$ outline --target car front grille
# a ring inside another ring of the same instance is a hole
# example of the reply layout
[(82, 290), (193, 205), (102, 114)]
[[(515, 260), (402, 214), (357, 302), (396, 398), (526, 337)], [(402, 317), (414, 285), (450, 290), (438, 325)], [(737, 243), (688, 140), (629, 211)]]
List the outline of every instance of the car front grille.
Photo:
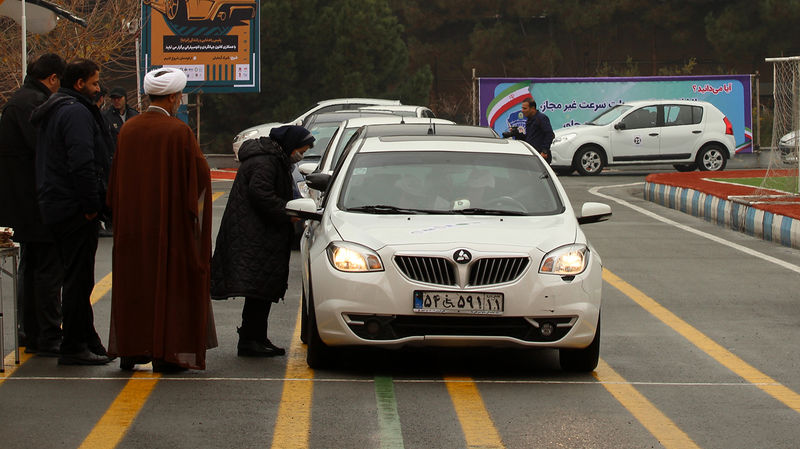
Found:
[(505, 257), (501, 258), (485, 258), (479, 259), (471, 265), (469, 275), (469, 285), (474, 286), (479, 286), (497, 284), (509, 282), (520, 276), (528, 265), (529, 261), (528, 257)]
[[(486, 286), (510, 282), (518, 278), (525, 270), (530, 262), (528, 257), (500, 257), (498, 258), (481, 258), (474, 261), (469, 265), (468, 286)], [(403, 273), (412, 280), (433, 284), (449, 286), (457, 285), (454, 262), (442, 257), (402, 256), (395, 257), (398, 266)]]
[(452, 286), (456, 284), (455, 270), (452, 263), (445, 258), (437, 257), (397, 256), (394, 258), (400, 270), (408, 277), (413, 280), (434, 284)]

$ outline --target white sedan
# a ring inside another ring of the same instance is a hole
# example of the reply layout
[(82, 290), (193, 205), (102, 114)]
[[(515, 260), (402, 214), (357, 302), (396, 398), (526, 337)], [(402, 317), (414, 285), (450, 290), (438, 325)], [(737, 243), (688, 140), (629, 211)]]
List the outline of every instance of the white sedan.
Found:
[(326, 192), (320, 210), (311, 198), (296, 199), (287, 204), (287, 212), (310, 220), (300, 245), (303, 264), (302, 322), (307, 346), (307, 363), (314, 369), (329, 364), (334, 346), (371, 346), (394, 348), (412, 345), (558, 348), (562, 369), (591, 372), (599, 358), (602, 261), (578, 225), (603, 220), (612, 214), (608, 204), (585, 203), (577, 220), (563, 188), (543, 159), (527, 143), (502, 139), (446, 136), (394, 136), (369, 138), (351, 152), (333, 174), (315, 173), (307, 180)]

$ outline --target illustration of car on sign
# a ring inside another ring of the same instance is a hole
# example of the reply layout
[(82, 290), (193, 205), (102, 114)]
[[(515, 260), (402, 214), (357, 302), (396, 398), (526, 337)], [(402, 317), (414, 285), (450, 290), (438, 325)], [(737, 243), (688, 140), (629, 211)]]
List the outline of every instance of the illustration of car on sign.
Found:
[(240, 20), (248, 20), (255, 17), (256, 7), (256, 0), (143, 0), (143, 4), (149, 6), (165, 15), (169, 20), (178, 23), (185, 23), (201, 21), (211, 22), (228, 23)]

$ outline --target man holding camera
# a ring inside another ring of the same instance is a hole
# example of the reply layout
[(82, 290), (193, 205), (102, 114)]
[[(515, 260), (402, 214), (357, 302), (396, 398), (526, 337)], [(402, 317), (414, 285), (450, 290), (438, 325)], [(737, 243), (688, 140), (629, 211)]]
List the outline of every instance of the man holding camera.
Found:
[(552, 159), (550, 149), (552, 142), (555, 137), (549, 119), (545, 114), (538, 111), (536, 103), (532, 98), (527, 98), (522, 101), (521, 108), (522, 114), (526, 117), (525, 130), (524, 134), (515, 128), (503, 133), (503, 137), (513, 137), (518, 140), (524, 140), (536, 149), (549, 164)]

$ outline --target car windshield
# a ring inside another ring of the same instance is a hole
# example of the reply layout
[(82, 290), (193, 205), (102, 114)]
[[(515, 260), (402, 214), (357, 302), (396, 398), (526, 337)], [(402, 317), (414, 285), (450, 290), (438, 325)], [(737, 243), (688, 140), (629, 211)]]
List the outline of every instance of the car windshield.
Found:
[(585, 123), (588, 125), (594, 125), (601, 126), (606, 125), (610, 123), (622, 115), (632, 107), (627, 105), (618, 105), (602, 112), (598, 116), (591, 120)]
[(379, 214), (406, 214), (410, 213), (488, 215), (547, 215), (561, 213), (564, 209), (555, 187), (546, 169), (538, 158), (528, 155), (501, 154), (497, 153), (406, 151), (399, 152), (361, 153), (355, 156), (349, 166), (345, 184), (339, 197), (339, 208), (353, 212)]

